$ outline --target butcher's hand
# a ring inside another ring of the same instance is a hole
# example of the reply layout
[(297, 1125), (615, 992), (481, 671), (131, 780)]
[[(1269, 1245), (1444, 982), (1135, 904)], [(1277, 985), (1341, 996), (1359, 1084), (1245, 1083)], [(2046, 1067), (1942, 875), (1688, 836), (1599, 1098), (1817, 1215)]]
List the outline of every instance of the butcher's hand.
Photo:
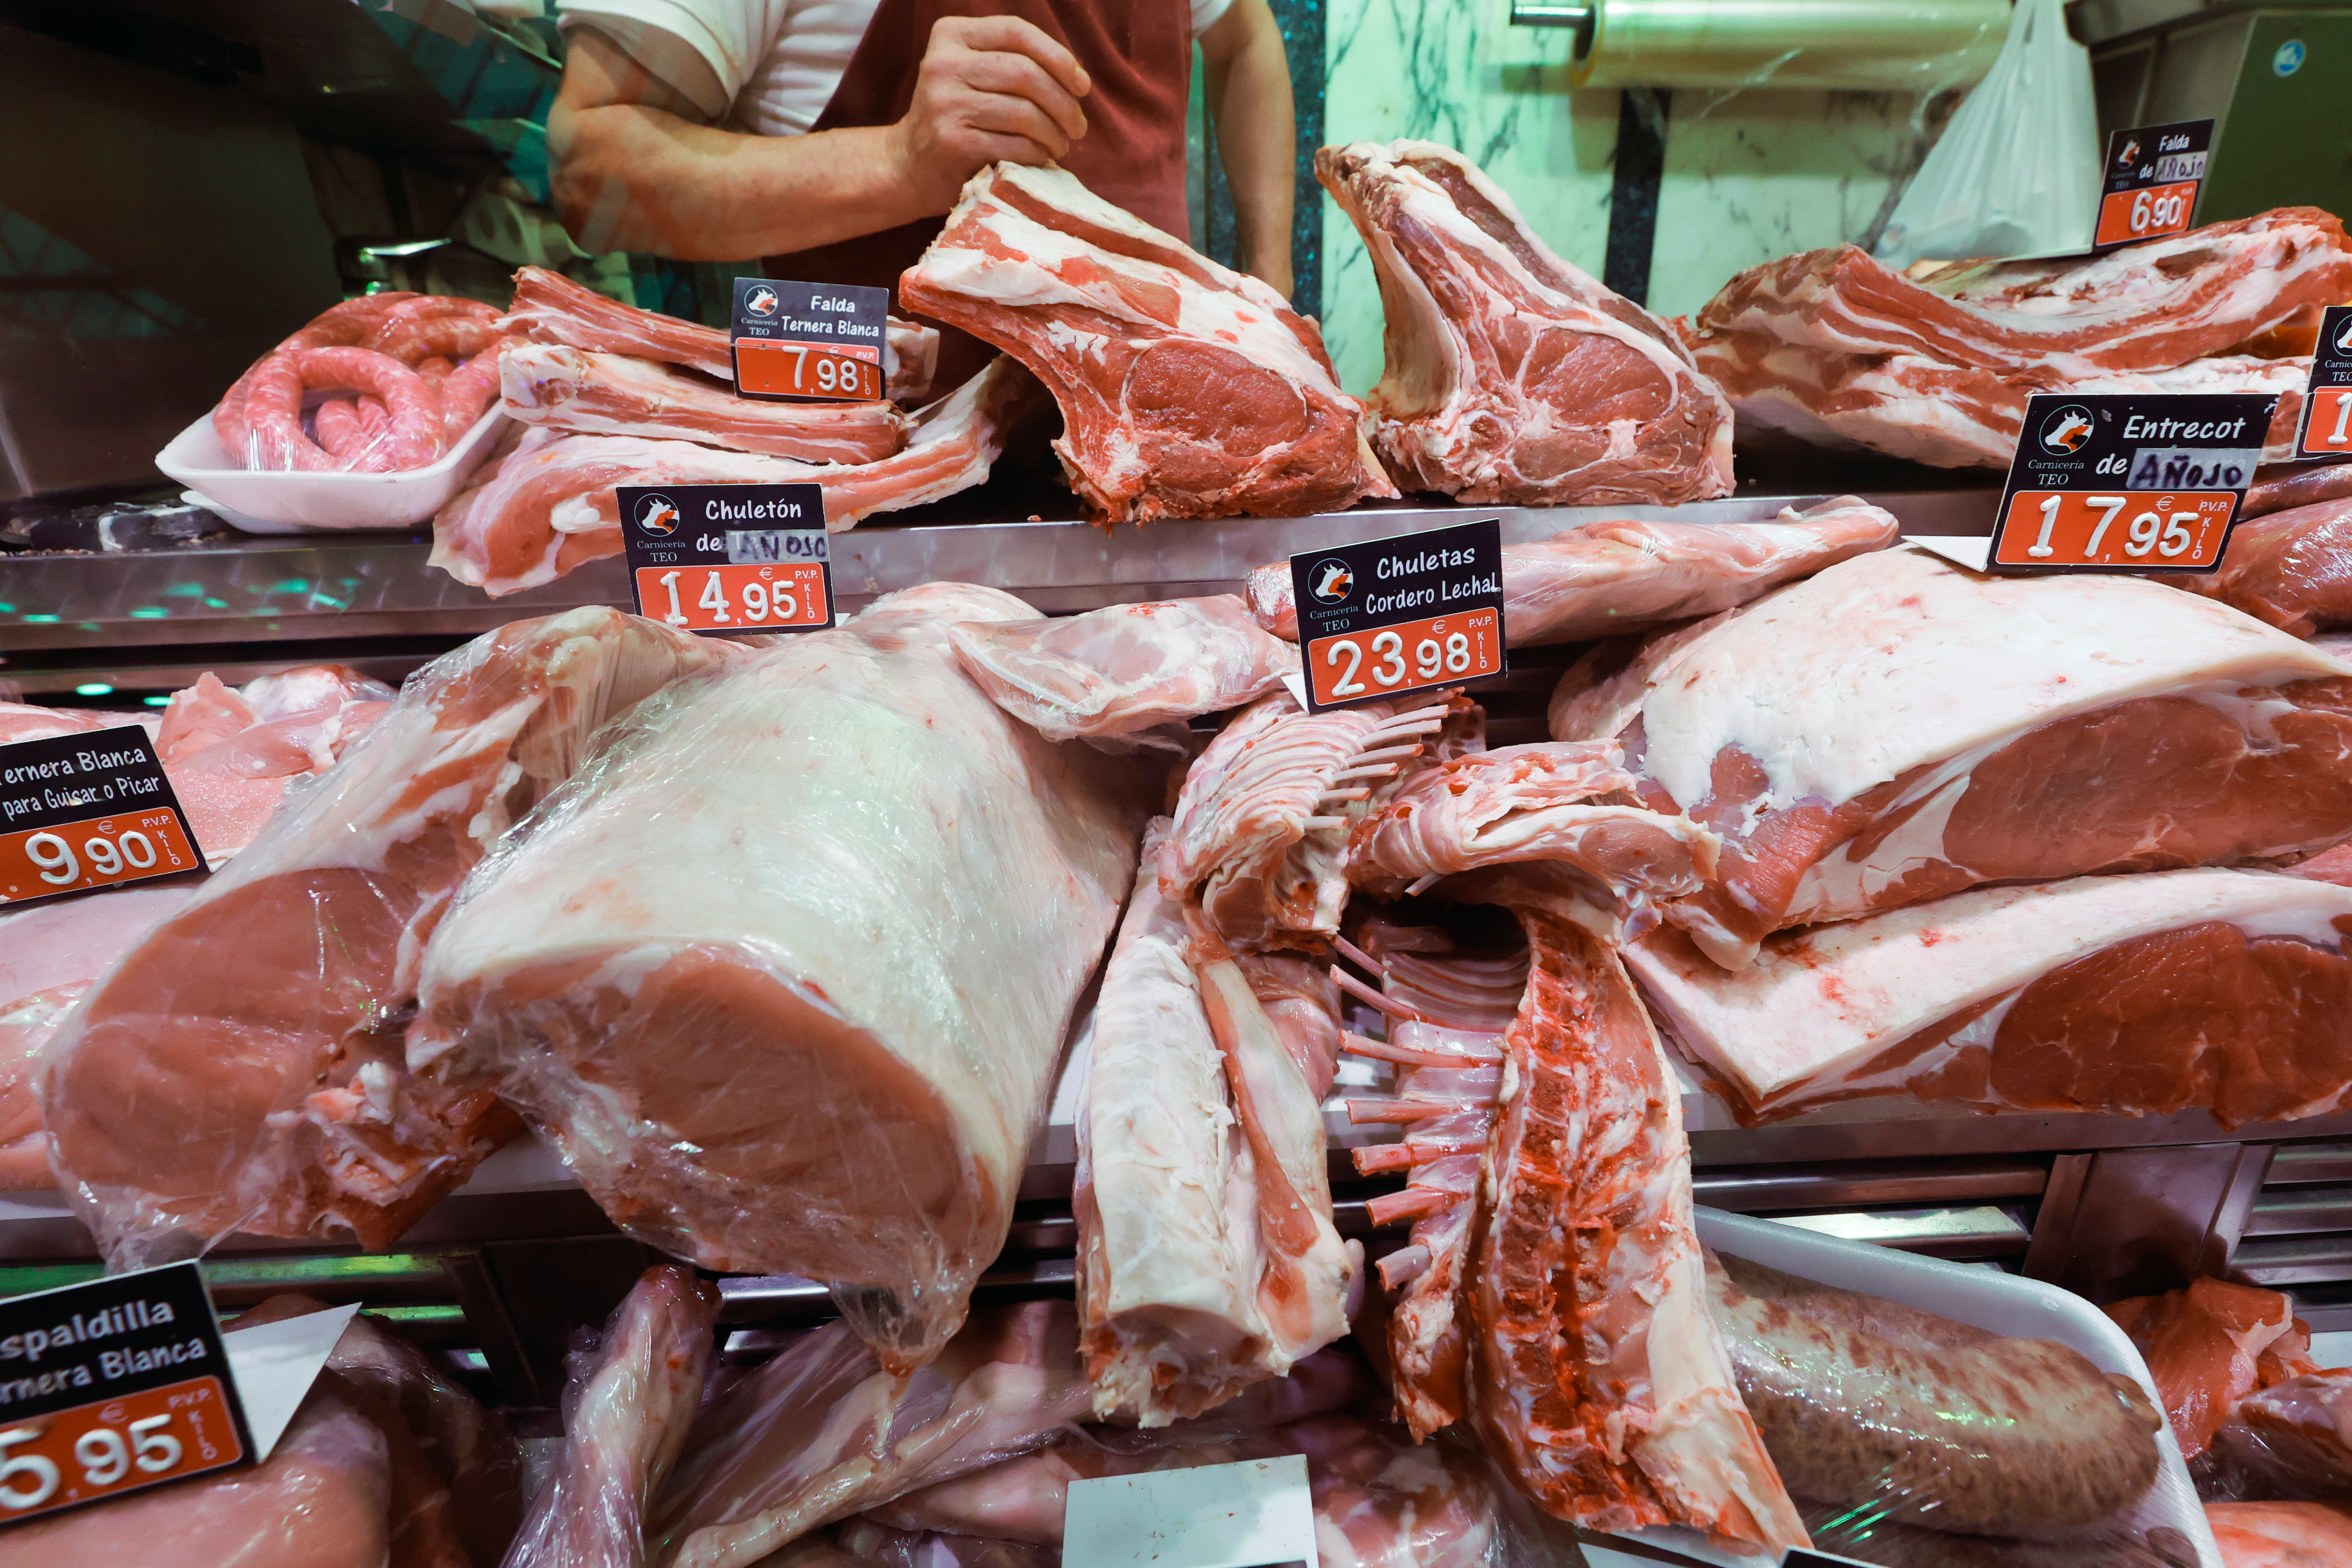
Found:
[(1067, 48), (1032, 23), (1014, 16), (942, 16), (933, 26), (908, 114), (893, 128), (905, 187), (929, 212), (944, 213), (952, 207), (966, 180), (996, 161), (1037, 165), (1061, 159), (1087, 129), (1080, 100), (1091, 88), (1087, 73)]

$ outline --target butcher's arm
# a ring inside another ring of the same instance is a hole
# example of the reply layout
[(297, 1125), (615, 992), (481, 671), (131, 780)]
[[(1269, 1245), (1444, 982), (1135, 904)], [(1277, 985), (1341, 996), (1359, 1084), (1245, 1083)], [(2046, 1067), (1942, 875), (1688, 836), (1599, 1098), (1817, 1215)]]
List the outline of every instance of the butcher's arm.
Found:
[(1239, 255), (1244, 269), (1265, 280), (1286, 297), (1292, 290), (1291, 236), (1296, 159), (1294, 107), (1290, 77), (1282, 37), (1267, 0), (1234, 0), (1224, 14), (1201, 35), (1206, 101), (1234, 206)]
[(591, 26), (572, 30), (563, 77), (548, 125), (554, 205), (568, 230), (590, 252), (629, 250), (688, 260), (734, 260), (804, 249), (948, 212), (970, 174), (997, 160), (1034, 164), (1058, 159), (1085, 130), (1086, 73), (1066, 48), (1024, 19), (1002, 16), (941, 18), (932, 29), (909, 112), (898, 124), (772, 137), (739, 133), (705, 124), (695, 108)]

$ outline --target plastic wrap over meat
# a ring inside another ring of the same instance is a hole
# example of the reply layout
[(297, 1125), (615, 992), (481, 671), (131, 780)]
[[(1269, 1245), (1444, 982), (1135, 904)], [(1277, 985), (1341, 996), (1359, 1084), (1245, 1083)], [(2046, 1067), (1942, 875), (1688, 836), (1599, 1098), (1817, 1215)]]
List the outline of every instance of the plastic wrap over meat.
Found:
[(1038, 1447), (1086, 1412), (1089, 1395), (1077, 1364), (1075, 1321), (1068, 1303), (1042, 1301), (976, 1312), (933, 1361), (910, 1373), (891, 1373), (842, 1323), (830, 1324), (803, 1338), (730, 1388), (704, 1412), (658, 1514), (653, 1536), (659, 1568), (749, 1568), (826, 1522)]
[(322, 313), (255, 363), (226, 394), (211, 416), (218, 442), (231, 464), (256, 470), (382, 473), (425, 468), (440, 458), (485, 413), (499, 391), (499, 354), (507, 342), (495, 307), (471, 300), (388, 291), (342, 302)]
[(2267, 1380), (2232, 1404), (2208, 1449), (2191, 1467), (2201, 1495), (2210, 1499), (2284, 1500), (2305, 1498), (2352, 1499), (2352, 1370), (2310, 1368), (2273, 1380)]
[(2220, 570), (2214, 574), (2171, 576), (2163, 580), (2220, 601), (2300, 637), (2352, 627), (2352, 498), (2294, 508), (2240, 521), (2230, 533)]
[(646, 706), (583, 773), (474, 876), (425, 952), (416, 1056), (437, 1051), (447, 1083), (493, 1089), (544, 1131), (604, 1210), (632, 1234), (709, 1268), (827, 1279), (861, 1333), (902, 1364), (929, 1359), (961, 1321), (971, 1283), (1000, 1247), (1076, 1000), (1102, 954), (1130, 879), (1143, 815), (1139, 771), (1086, 747), (1057, 747), (1003, 713), (966, 679), (944, 647), (948, 619), (972, 620), (973, 591), (949, 584), (894, 595), (839, 629), (777, 639), (756, 656)]
[[(1729, 608), (1857, 554), (1885, 549), (1897, 542), (1897, 525), (1891, 513), (1845, 496), (1801, 511), (1786, 508), (1773, 521), (1735, 524), (1614, 520), (1576, 525), (1545, 540), (1507, 544), (1502, 548), (1505, 639), (1509, 647), (1545, 646), (1629, 633)], [(1253, 571), (1245, 589), (1252, 612), (1265, 629), (1296, 640), (1297, 622), (1289, 565), (1279, 562)]]
[(1166, 723), (1240, 706), (1267, 693), (1300, 668), (1297, 648), (1260, 629), (1235, 595), (1117, 605), (1068, 617), (958, 626), (952, 637), (965, 672), (1004, 709), (1054, 740), (1130, 736)]
[(564, 1448), (504, 1558), (504, 1568), (640, 1568), (647, 1562), (646, 1535), (652, 1506), (688, 1439), (711, 1361), (720, 1301), (717, 1287), (674, 1265), (649, 1269), (613, 1314), (594, 1348), (574, 1353), (564, 1404)]
[(0, 1568), (423, 1568), (391, 1558), (387, 1512), (393, 1492), (384, 1438), (373, 1424), (328, 1395), (313, 1392), (263, 1463), (211, 1474), (0, 1532)]
[(1797, 1279), (1743, 1259), (1710, 1257), (1707, 1283), (1715, 1319), (1730, 1348), (1740, 1392), (1790, 1492), (1798, 1498), (1948, 1533), (2007, 1536), (2083, 1529), (2112, 1521), (2147, 1493), (2158, 1477), (2160, 1415), (2135, 1378), (2102, 1373), (2079, 1352), (2053, 1341), (2003, 1337), (1891, 1301)]
[(131, 1267), (204, 1248), (233, 1230), (289, 1237), (337, 1236), (384, 1247), (517, 1127), (488, 1092), (425, 1081), (410, 1072), (404, 1034), (413, 1008), (420, 952), (464, 875), (518, 816), (572, 771), (600, 723), (679, 676), (711, 667), (739, 651), (608, 609), (590, 608), (503, 626), (426, 667), (327, 774), (289, 800), (249, 847), (127, 953), (89, 993), (47, 1047), (40, 1068), (41, 1107), (68, 1195), (114, 1264)]
[(2256, 483), (2250, 488), (2240, 513), (2240, 521), (2277, 511), (2315, 505), (2321, 502), (2352, 498), (2352, 463), (2334, 462), (2291, 467), (2272, 467), (2258, 470)]
[(2310, 1501), (2219, 1502), (2206, 1505), (2207, 1518), (2221, 1552), (2224, 1568), (2337, 1568), (2352, 1560), (2352, 1506)]

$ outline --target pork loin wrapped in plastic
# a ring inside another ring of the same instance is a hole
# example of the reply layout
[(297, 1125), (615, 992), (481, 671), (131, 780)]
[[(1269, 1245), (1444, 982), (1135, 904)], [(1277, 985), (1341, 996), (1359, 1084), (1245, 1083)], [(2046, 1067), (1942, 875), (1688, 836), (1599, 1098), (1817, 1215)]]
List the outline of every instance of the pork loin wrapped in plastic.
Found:
[(1013, 596), (953, 584), (892, 595), (842, 628), (792, 637), (644, 710), (519, 837), (476, 872), (424, 955), (418, 1055), (438, 1051), (446, 1082), (496, 1090), (551, 1138), (591, 1194), (631, 1234), (709, 1268), (823, 1279), (870, 1342), (901, 1364), (928, 1360), (960, 1322), (971, 1280), (1000, 1248), (1077, 996), (1097, 963), (1130, 880), (1144, 814), (1133, 766), (1085, 747), (1056, 746), (1003, 712), (964, 677), (945, 645), (950, 621), (1034, 615)]
[(465, 874), (517, 818), (572, 770), (600, 723), (680, 675), (715, 666), (736, 650), (605, 608), (586, 608), (505, 626), (427, 666), (326, 776), (280, 809), (256, 840), (129, 952), (90, 991), (44, 1051), (38, 1092), (67, 1193), (114, 1264), (130, 1267), (208, 1246), (233, 1230), (289, 1237), (332, 1236), (383, 1247), (517, 1128), (514, 1118), (480, 1089), (455, 1090), (410, 1073), (404, 1042), (422, 947)]

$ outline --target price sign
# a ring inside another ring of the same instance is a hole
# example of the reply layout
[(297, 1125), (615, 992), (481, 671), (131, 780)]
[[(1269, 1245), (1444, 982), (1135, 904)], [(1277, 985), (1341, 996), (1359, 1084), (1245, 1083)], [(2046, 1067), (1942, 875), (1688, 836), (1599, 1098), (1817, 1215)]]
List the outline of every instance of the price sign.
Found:
[(1499, 522), (1486, 521), (1291, 556), (1290, 563), (1310, 709), (1317, 711), (1458, 685), (1505, 672)]
[(1988, 558), (1990, 569), (2014, 571), (2209, 572), (2218, 567), (2230, 528), (2257, 465), (2276, 398), (2266, 395), (2106, 395), (2037, 394), (2030, 398)]
[(198, 1265), (188, 1262), (0, 1301), (0, 1524), (9, 1524), (243, 1462), (256, 1452)]
[(2104, 174), (2104, 190), (2094, 238), (2095, 251), (2184, 232), (2191, 226), (2210, 145), (2214, 121), (2208, 119), (2111, 132)]
[(130, 726), (0, 745), (0, 906), (199, 869), (203, 863), (151, 741), (143, 728)]
[(667, 488), (620, 487), (615, 492), (624, 524), (625, 548), (639, 614), (686, 631), (726, 635), (824, 628), (835, 624), (821, 487), (814, 484), (733, 484)]
[(884, 395), (884, 353), (887, 342), (888, 290), (873, 287), (822, 285), (750, 278), (736, 279), (731, 333), (738, 395), (789, 401), (879, 401)]
[(2323, 312), (2297, 444), (2297, 456), (2307, 458), (2352, 458), (2352, 306), (2334, 306)]

